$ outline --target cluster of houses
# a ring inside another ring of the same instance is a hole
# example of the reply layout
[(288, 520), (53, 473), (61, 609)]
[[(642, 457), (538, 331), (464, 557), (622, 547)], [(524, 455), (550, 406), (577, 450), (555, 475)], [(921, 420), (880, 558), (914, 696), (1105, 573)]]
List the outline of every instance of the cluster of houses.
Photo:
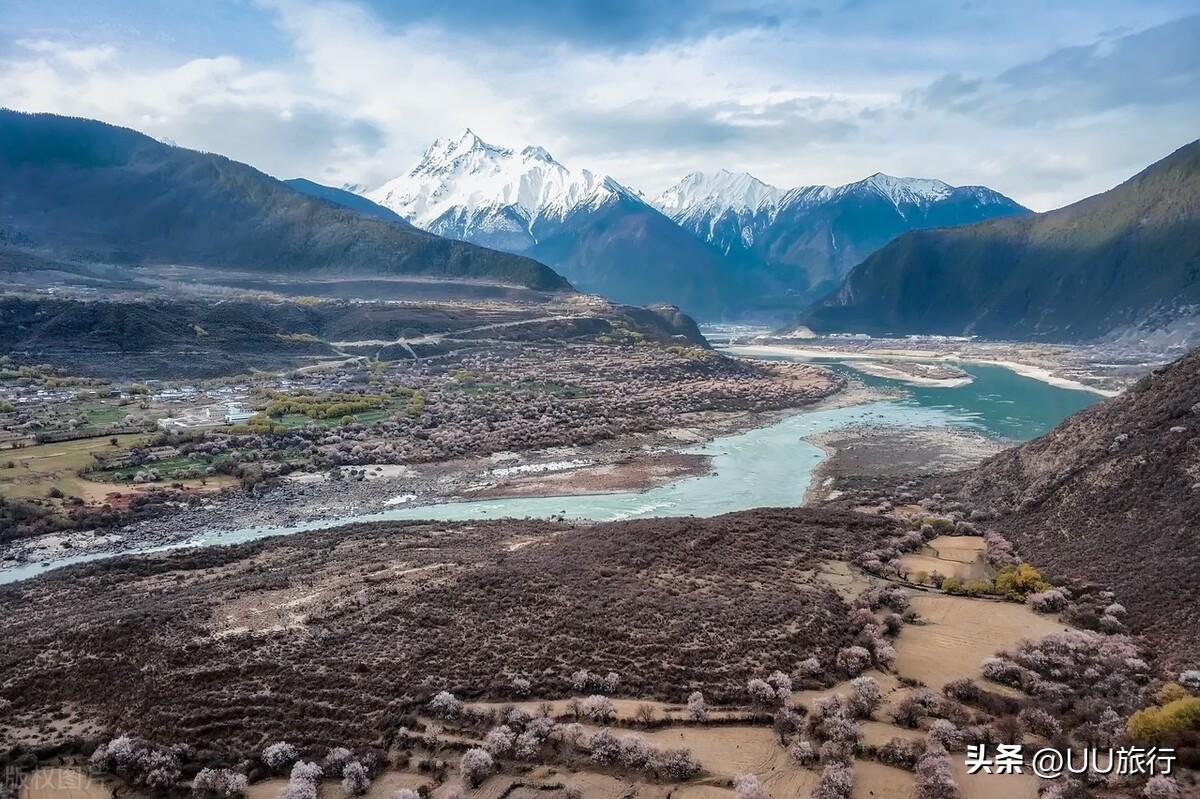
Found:
[[(82, 428), (78, 423), (58, 429), (55, 408), (78, 400), (81, 388), (74, 386), (48, 388), (5, 381), (0, 382), (0, 409), (11, 409), (7, 415), (0, 410), (0, 449), (11, 449), (30, 445), (39, 441), (105, 435), (142, 429), (141, 425), (152, 419), (160, 430), (189, 430), (211, 428), (246, 423), (258, 413), (252, 407), (252, 387), (245, 385), (202, 386), (194, 384), (165, 384), (157, 380), (144, 380), (144, 390), (116, 385), (90, 387), (111, 401), (150, 400), (150, 408), (131, 406), (140, 420), (135, 423), (127, 418), (121, 423), (100, 428)], [(332, 370), (295, 378), (283, 378), (261, 384), (281, 391), (306, 390), (320, 393), (344, 391), (353, 377), (346, 371)]]

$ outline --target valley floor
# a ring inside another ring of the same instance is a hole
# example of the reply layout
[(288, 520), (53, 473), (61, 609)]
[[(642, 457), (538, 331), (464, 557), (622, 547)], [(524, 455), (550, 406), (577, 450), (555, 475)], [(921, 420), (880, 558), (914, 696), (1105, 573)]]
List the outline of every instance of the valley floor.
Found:
[(1177, 358), (1183, 351), (1171, 350), (1164, 351), (1127, 344), (1056, 345), (1032, 343), (980, 341), (940, 337), (906, 337), (901, 339), (836, 337), (793, 339), (781, 339), (768, 336), (745, 336), (733, 339), (727, 352), (757, 357), (779, 357), (839, 360), (866, 373), (908, 380), (916, 385), (958, 386), (962, 376), (951, 371), (942, 375), (928, 373), (927, 363), (939, 364), (952, 371), (954, 363), (974, 363), (1001, 366), (1027, 377), (1060, 387), (1089, 390), (1104, 396), (1112, 396), (1150, 370)]
[[(361, 359), (304, 373), (252, 375), (234, 382), (159, 384), (150, 389), (85, 385), (49, 402), (31, 386), (17, 400), (31, 400), (19, 416), (41, 431), (62, 424), (67, 441), (22, 442), (0, 459), (0, 501), (13, 503), (16, 534), (0, 535), (0, 575), (14, 567), (99, 553), (179, 545), (206, 533), (257, 528), (286, 530), (401, 506), (484, 498), (579, 495), (641, 490), (708, 471), (708, 458), (680, 451), (694, 444), (773, 422), (789, 409), (862, 401), (861, 391), (843, 391), (846, 380), (819, 366), (738, 361), (695, 346), (638, 340), (630, 330), (628, 342), (597, 342), (595, 334), (517, 346), (490, 338), (464, 340), (453, 353), (412, 363)], [(136, 420), (134, 431), (159, 423), (159, 433), (80, 431), (65, 427), (85, 415)], [(333, 419), (315, 416), (321, 402), (352, 402), (364, 406)], [(159, 510), (114, 526), (111, 513), (149, 506)], [(228, 408), (249, 407), (249, 425), (221, 425)], [(56, 527), (50, 521), (90, 512), (97, 520)], [(312, 415), (271, 410), (285, 401)]]

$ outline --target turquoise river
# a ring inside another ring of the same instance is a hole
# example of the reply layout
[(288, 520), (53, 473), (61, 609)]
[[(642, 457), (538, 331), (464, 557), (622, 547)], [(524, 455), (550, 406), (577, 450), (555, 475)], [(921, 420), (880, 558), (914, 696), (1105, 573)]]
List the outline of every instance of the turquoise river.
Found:
[[(806, 436), (858, 424), (953, 427), (964, 428), (1016, 442), (1039, 436), (1071, 414), (1101, 399), (1086, 391), (1058, 387), (1019, 375), (1003, 367), (968, 363), (957, 364), (972, 376), (972, 383), (956, 387), (919, 387), (854, 372), (846, 364), (830, 363), (831, 368), (857, 376), (866, 384), (900, 391), (895, 398), (842, 408), (799, 410), (770, 425), (714, 439), (684, 451), (711, 456), (712, 469), (708, 473), (637, 492), (453, 502), (429, 506), (389, 506), (377, 512), (286, 527), (260, 527), (208, 533), (176, 545), (131, 551), (148, 552), (177, 547), (232, 544), (280, 534), (290, 534), (355, 522), (422, 519), (453, 520), (563, 516), (574, 519), (602, 521), (677, 515), (708, 516), (755, 507), (799, 505), (824, 454)], [(102, 552), (0, 570), (0, 584), (31, 577), (50, 568), (113, 555)]]

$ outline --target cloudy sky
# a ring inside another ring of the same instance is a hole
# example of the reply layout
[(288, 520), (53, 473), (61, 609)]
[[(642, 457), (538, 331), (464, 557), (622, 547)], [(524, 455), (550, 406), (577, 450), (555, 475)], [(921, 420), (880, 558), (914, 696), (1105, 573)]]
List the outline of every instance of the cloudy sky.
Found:
[(1085, 0), (761, 2), (657, 0), (378, 0), (91, 0), (87, 3), (5, 0), (0, 23), (0, 106), (86, 116), (123, 124), (192, 148), (221, 152), (283, 178), (302, 175), (328, 184), (376, 184), (409, 168), (432, 140), (470, 127), (486, 140), (507, 146), (542, 144), (563, 163), (598, 169), (651, 195), (693, 170), (743, 169), (779, 186), (850, 182), (876, 171), (990, 185), (1039, 211), (1106, 189), (1200, 134), (1200, 20), (1194, 0)]

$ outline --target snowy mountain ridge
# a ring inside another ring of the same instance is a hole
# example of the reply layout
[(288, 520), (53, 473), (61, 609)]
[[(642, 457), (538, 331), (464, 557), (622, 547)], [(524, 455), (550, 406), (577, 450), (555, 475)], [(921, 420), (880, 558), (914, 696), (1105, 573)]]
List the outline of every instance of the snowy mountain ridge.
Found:
[(625, 303), (671, 302), (712, 319), (748, 308), (789, 308), (832, 288), (852, 268), (896, 236), (913, 229), (961, 225), (993, 217), (1027, 213), (1019, 204), (985, 187), (954, 187), (940, 180), (894, 177), (881, 173), (838, 187), (815, 185), (781, 189), (742, 171), (694, 172), (652, 200), (601, 172), (563, 165), (543, 147), (532, 145), (519, 149), (490, 144), (468, 128), (458, 136), (436, 139), (410, 169), (363, 196), (427, 232), (530, 257), (554, 268), (581, 290), (599, 293)]
[(489, 144), (468, 129), (457, 138), (437, 139), (409, 172), (391, 180), (365, 195), (376, 203), (392, 210), (417, 226), (436, 233), (462, 238), (489, 230), (514, 232), (521, 226), (529, 234), (535, 222), (546, 219), (561, 220), (576, 209), (599, 207), (621, 196), (635, 197), (635, 193), (603, 174), (584, 169), (569, 169), (557, 161), (541, 146), (528, 146), (519, 151)]
[(782, 190), (747, 173), (722, 170), (711, 174), (693, 172), (658, 196), (652, 204), (677, 224), (731, 258), (750, 259), (767, 265), (784, 284), (783, 290), (815, 295), (835, 285), (848, 270), (900, 233), (913, 229), (966, 224), (984, 219), (1028, 212), (1017, 203), (993, 190), (980, 186), (955, 187), (936, 179), (891, 176), (880, 172), (843, 186), (809, 185)]
[(899, 209), (905, 205), (926, 205), (945, 199), (955, 192), (976, 190), (992, 194), (997, 194), (984, 187), (955, 187), (936, 179), (891, 176), (878, 172), (862, 180), (838, 186), (810, 185), (781, 189), (765, 182), (746, 172), (732, 172), (723, 168), (714, 173), (693, 172), (660, 194), (651, 204), (673, 219), (695, 218), (699, 214), (716, 218), (729, 211), (739, 215), (765, 213), (770, 220), (780, 208), (795, 205), (809, 207), (855, 194), (874, 194), (886, 199)]

